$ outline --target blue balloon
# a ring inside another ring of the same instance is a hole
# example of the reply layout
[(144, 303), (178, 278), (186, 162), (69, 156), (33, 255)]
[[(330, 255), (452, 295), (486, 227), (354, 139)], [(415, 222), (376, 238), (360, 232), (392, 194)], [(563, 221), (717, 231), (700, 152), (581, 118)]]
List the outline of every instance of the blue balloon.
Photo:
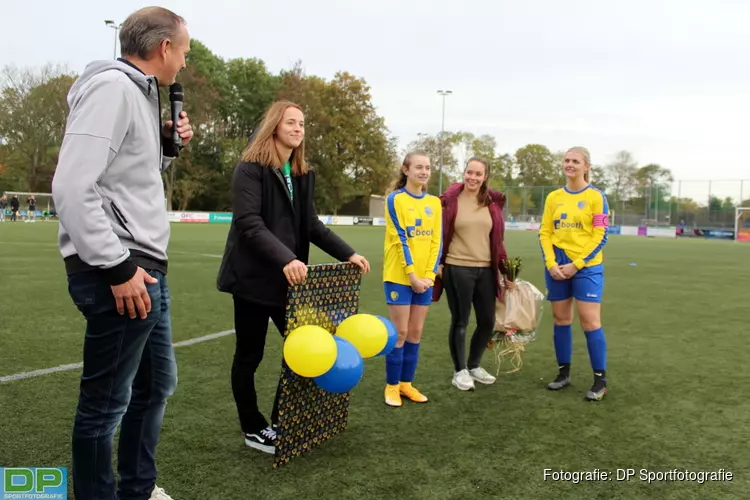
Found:
[(397, 342), (398, 338), (398, 334), (396, 329), (392, 322), (388, 319), (382, 316), (377, 316), (386, 326), (388, 334), (388, 338), (385, 346), (381, 352), (376, 355), (376, 357), (380, 356), (384, 356), (390, 353), (394, 348)]
[(334, 337), (337, 344), (337, 357), (333, 367), (323, 375), (313, 378), (320, 389), (333, 393), (345, 393), (351, 390), (358, 384), (362, 377), (364, 369), (364, 364), (363, 359), (356, 347), (350, 342), (345, 339), (338, 337)]

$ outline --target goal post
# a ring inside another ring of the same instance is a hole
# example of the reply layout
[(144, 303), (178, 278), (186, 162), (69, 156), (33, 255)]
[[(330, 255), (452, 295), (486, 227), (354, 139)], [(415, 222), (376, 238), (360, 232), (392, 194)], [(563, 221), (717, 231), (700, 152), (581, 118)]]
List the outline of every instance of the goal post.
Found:
[(735, 241), (750, 242), (750, 207), (736, 207), (735, 228)]
[[(11, 205), (11, 200), (13, 196), (17, 196), (19, 203), (18, 219), (26, 221), (39, 220), (50, 220), (56, 213), (54, 205), (53, 197), (51, 193), (22, 192), (10, 191), (6, 191), (0, 194), (5, 194), (7, 203), (6, 214), (6, 220), (9, 220)], [(35, 209), (33, 214), (29, 213), (29, 198), (33, 195), (35, 202), (34, 207)]]

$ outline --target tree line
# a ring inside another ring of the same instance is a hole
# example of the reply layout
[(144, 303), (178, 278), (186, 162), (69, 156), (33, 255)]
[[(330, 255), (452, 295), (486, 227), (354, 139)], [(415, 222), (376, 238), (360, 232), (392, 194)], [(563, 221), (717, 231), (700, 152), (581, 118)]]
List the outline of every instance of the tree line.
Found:
[[(274, 75), (261, 59), (253, 58), (222, 59), (202, 43), (194, 39), (186, 69), (177, 77), (185, 89), (185, 106), (197, 135), (164, 176), (167, 202), (169, 209), (220, 211), (231, 209), (230, 186), (233, 169), (266, 108), (276, 99), (288, 99), (301, 105), (305, 111), (307, 160), (318, 172), (316, 203), (320, 214), (366, 214), (371, 194), (382, 195), (395, 177), (405, 151), (399, 151), (398, 142), (374, 107), (367, 81), (342, 70), (329, 79), (306, 74), (299, 63)], [(39, 69), (4, 68), (0, 77), (0, 190), (49, 192), (64, 132), (68, 110), (66, 95), (77, 75), (58, 66), (49, 65)], [(407, 148), (425, 150), (432, 159), (434, 173), (428, 190), (437, 194), (441, 174), (444, 188), (461, 177), (463, 162), (473, 155), (484, 156), (492, 166), (491, 186), (508, 192), (508, 210), (518, 213), (541, 213), (546, 193), (562, 184), (562, 151), (553, 151), (541, 144), (528, 144), (511, 154), (498, 152), (495, 137), (460, 131), (417, 135)], [(700, 211), (701, 204), (690, 199), (676, 200), (669, 189), (673, 178), (669, 169), (653, 164), (639, 166), (628, 151), (620, 151), (609, 164), (592, 166), (593, 182), (608, 193), (611, 206), (635, 213), (646, 213), (653, 207), (678, 204), (683, 210)], [(166, 89), (161, 89), (163, 103), (168, 102)], [(720, 207), (732, 200), (718, 200)], [(165, 121), (169, 110), (163, 109)], [(441, 153), (443, 169), (439, 168)]]

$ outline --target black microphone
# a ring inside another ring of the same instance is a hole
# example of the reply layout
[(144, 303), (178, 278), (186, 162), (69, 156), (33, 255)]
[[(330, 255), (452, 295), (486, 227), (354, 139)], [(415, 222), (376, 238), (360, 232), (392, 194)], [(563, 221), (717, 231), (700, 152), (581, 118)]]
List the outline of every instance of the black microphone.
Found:
[(171, 107), (171, 119), (173, 123), (172, 137), (176, 150), (179, 151), (182, 147), (182, 141), (177, 130), (177, 123), (180, 118), (180, 114), (182, 110), (184, 97), (182, 85), (176, 82), (169, 86), (169, 95)]

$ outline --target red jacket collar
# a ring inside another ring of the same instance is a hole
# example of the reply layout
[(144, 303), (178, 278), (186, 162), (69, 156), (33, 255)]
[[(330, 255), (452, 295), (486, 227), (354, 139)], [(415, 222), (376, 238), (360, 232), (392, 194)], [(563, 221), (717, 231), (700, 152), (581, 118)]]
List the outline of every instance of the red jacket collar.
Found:
[[(460, 182), (451, 185), (441, 196), (442, 199), (452, 201), (456, 199), (464, 190), (464, 184)], [(506, 200), (505, 195), (501, 192), (490, 189), (489, 192), (492, 201), (500, 206), (502, 209)]]
[(453, 200), (457, 198), (459, 194), (463, 191), (464, 187), (463, 183), (453, 183), (440, 197), (445, 200)]

